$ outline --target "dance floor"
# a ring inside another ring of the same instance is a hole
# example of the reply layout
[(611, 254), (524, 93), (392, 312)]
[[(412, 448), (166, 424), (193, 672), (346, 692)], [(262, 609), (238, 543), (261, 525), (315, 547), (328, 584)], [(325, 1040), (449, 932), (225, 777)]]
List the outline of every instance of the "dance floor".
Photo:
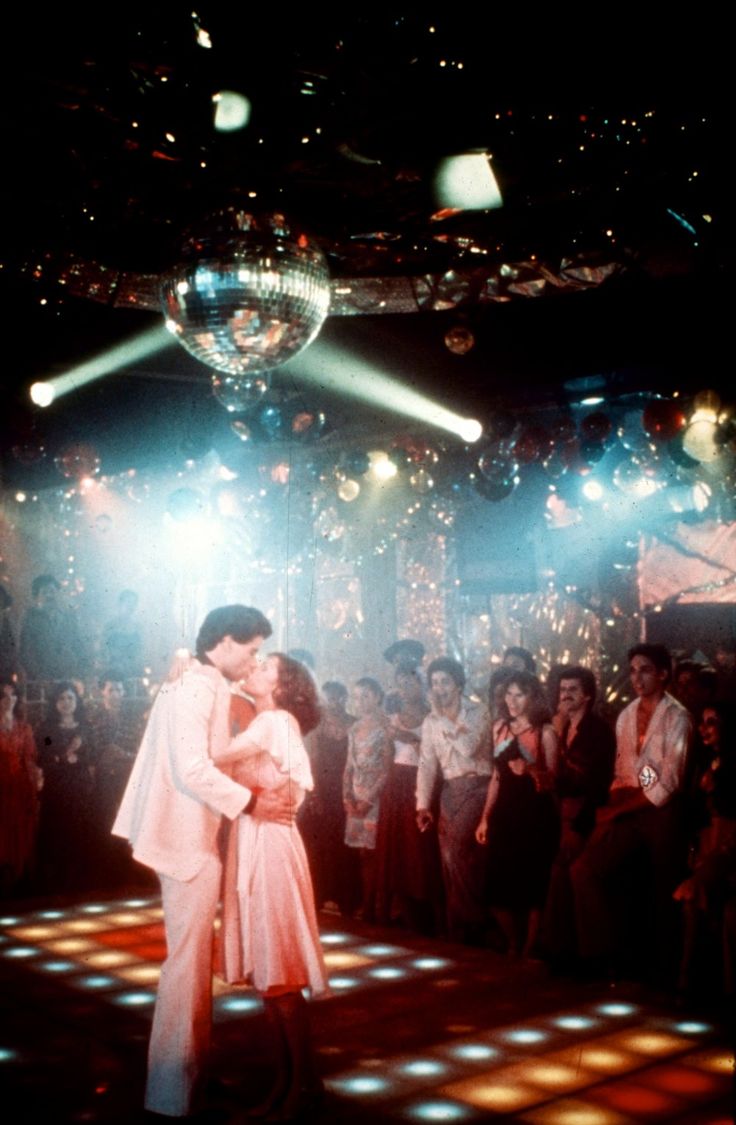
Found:
[[(612, 990), (551, 977), (543, 966), (512, 963), (492, 952), (434, 942), (393, 928), (380, 930), (324, 913), (319, 922), (333, 992), (311, 1004), (315, 1038), (327, 1085), (327, 1097), (309, 1120), (331, 1122), (448, 1122), (515, 1121), (538, 1125), (637, 1125), (643, 1121), (721, 1125), (732, 1120), (733, 1055), (723, 1030), (708, 1018), (676, 1011), (639, 988)], [(164, 947), (159, 899), (146, 892), (140, 896), (0, 910), (0, 979), (1, 983), (0, 1064), (4, 1105), (18, 1105), (16, 1120), (26, 1122), (135, 1122), (145, 1120), (140, 1109), (147, 1036)], [(249, 989), (215, 981), (214, 1071), (221, 1083), (217, 1092), (222, 1121), (239, 1120), (239, 1108), (257, 1100), (268, 1082), (268, 1046), (258, 997)]]

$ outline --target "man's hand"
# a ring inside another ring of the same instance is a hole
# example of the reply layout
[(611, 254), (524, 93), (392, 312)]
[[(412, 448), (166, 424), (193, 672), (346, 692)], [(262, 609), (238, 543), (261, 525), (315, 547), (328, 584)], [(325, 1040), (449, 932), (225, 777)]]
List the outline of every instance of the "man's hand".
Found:
[(296, 788), (287, 780), (283, 785), (276, 789), (261, 790), (256, 796), (255, 802), (249, 814), (256, 818), (289, 826), (293, 824), (299, 805)]

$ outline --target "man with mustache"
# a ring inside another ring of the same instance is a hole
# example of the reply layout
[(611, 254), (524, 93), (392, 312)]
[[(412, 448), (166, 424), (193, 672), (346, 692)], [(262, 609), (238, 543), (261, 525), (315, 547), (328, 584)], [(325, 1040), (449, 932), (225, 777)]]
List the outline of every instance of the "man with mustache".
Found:
[(576, 665), (562, 669), (560, 673), (557, 708), (554, 724), (559, 736), (559, 758), (556, 788), (560, 803), (561, 832), (559, 850), (552, 869), (542, 929), (543, 946), (546, 955), (562, 967), (573, 954), (576, 946), (574, 904), (569, 868), (580, 854), (594, 827), (597, 809), (606, 802), (612, 778), (616, 747), (613, 731), (594, 710), (596, 695), (595, 677), (589, 669)]

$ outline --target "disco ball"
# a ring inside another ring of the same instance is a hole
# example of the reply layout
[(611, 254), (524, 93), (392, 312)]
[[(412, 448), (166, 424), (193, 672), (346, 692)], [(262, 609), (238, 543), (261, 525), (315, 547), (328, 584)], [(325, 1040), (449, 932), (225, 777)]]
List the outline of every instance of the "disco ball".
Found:
[(261, 215), (230, 207), (205, 220), (200, 229), (188, 235), (183, 245), (181, 263), (169, 271), (161, 284), (161, 301), (167, 328), (192, 355), (215, 370), (234, 376), (277, 368), (306, 347), (318, 335), (329, 309), (330, 283), (326, 260), (320, 248), (306, 234), (293, 227), (283, 215), (272, 213)]

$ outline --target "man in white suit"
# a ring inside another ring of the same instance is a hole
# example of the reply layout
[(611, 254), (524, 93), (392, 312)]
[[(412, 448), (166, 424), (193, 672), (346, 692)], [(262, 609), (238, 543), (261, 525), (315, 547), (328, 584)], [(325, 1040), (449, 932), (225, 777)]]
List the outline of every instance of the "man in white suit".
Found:
[(246, 678), (255, 667), (259, 646), (272, 633), (269, 622), (257, 609), (233, 604), (211, 611), (203, 623), (197, 639), (196, 660), (178, 679), (163, 685), (156, 698), (112, 832), (131, 842), (135, 859), (157, 872), (161, 885), (167, 952), (161, 973), (150, 1041), (145, 1106), (149, 1111), (170, 1116), (185, 1116), (198, 1107), (209, 1048), (211, 1021), (213, 928), (221, 887), (222, 861), (218, 834), (224, 818), (234, 820), (243, 813), (289, 823), (294, 812), (287, 788), (275, 794), (254, 794), (214, 766), (212, 754), (229, 744), (230, 683)]

